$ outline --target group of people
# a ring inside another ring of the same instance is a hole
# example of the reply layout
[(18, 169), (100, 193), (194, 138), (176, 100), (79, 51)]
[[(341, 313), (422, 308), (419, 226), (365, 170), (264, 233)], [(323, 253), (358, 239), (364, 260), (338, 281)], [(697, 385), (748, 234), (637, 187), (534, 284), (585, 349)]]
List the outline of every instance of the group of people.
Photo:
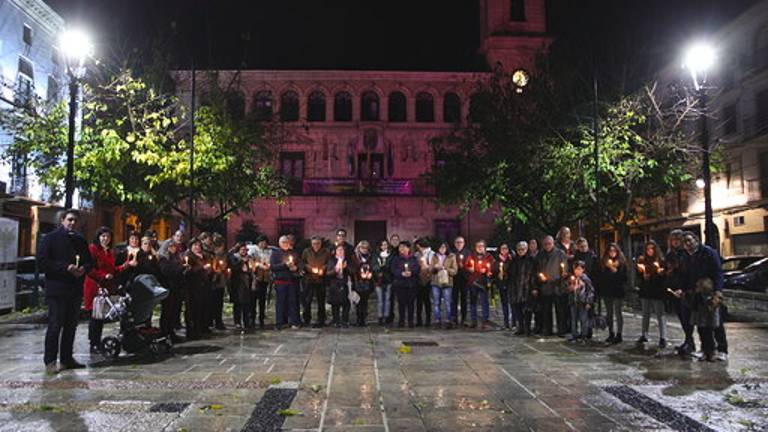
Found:
[[(641, 343), (647, 342), (650, 317), (655, 314), (660, 332), (659, 347), (666, 348), (665, 302), (673, 302), (687, 337), (677, 351), (685, 356), (695, 352), (694, 327), (698, 329), (704, 359), (714, 360), (716, 347), (721, 359), (728, 354), (720, 310), (722, 275), (718, 253), (700, 242), (693, 232), (672, 231), (666, 255), (654, 241), (646, 243), (643, 254), (630, 263), (617, 244), (611, 242), (599, 258), (583, 237), (572, 243), (570, 230), (564, 226), (555, 237), (545, 236), (540, 249), (536, 239), (516, 243), (513, 249), (502, 243), (492, 255), (483, 239), (468, 247), (463, 237), (456, 237), (452, 244), (440, 242), (435, 250), (426, 238), (402, 241), (397, 234), (374, 245), (362, 240), (355, 246), (347, 242), (347, 231), (339, 228), (332, 243), (314, 235), (305, 249), (297, 252), (294, 236), (282, 235), (274, 248), (263, 235), (253, 244), (239, 243), (229, 250), (222, 235), (203, 233), (186, 242), (182, 230), (161, 243), (152, 233), (130, 233), (126, 248), (115, 252), (112, 231), (101, 227), (90, 246), (75, 230), (78, 211), (66, 210), (61, 217), (61, 226), (44, 238), (37, 257), (46, 276), (45, 287), (49, 316), (44, 363), (55, 371), (57, 354), (63, 368), (83, 367), (72, 356), (72, 344), (80, 305), (90, 311), (97, 296), (107, 294), (141, 274), (152, 274), (170, 291), (161, 308), (160, 329), (176, 343), (183, 339), (176, 334), (183, 316), (187, 340), (194, 340), (217, 329), (224, 330), (223, 308), (227, 292), (232, 306), (234, 326), (243, 331), (265, 326), (266, 306), (274, 291), (275, 328), (349, 326), (351, 309), (355, 308), (354, 325), (368, 326), (369, 299), (375, 294), (378, 325), (418, 326), (490, 328), (490, 301), (498, 293), (505, 329), (515, 329), (517, 335), (566, 336), (572, 341), (591, 339), (600, 299), (605, 307), (609, 344), (622, 343), (624, 298), (631, 270), (636, 272), (643, 313)], [(91, 318), (88, 331), (92, 352), (99, 352), (103, 321)], [(326, 321), (326, 301), (331, 307), (331, 321)], [(313, 322), (313, 300), (318, 308)]]

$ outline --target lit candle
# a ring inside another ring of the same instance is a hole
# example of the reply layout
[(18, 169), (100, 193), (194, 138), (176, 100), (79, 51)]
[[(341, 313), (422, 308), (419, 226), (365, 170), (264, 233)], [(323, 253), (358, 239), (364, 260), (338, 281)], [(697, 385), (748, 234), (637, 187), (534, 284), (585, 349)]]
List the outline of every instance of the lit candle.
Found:
[(188, 255), (184, 257), (185, 259), (185, 265), (189, 265), (189, 257)]
[(404, 266), (404, 271), (407, 272), (408, 272), (409, 265), (407, 264), (409, 263), (405, 263)]
[(543, 282), (547, 280), (547, 279), (546, 275), (542, 272), (540, 272), (538, 276), (539, 276), (539, 279)]
[(294, 256), (290, 255), (288, 257), (288, 264), (291, 265), (293, 264), (293, 257)]
[(318, 268), (314, 268), (313, 266), (312, 271), (315, 274), (319, 274), (319, 270)]
[(640, 262), (637, 266), (639, 271), (642, 273), (645, 273), (646, 269), (645, 265), (641, 263)]
[(149, 254), (148, 256), (148, 260), (152, 261), (151, 260), (153, 259), (153, 255)]
[(78, 253), (75, 257), (75, 267), (79, 267), (80, 261), (80, 256)]

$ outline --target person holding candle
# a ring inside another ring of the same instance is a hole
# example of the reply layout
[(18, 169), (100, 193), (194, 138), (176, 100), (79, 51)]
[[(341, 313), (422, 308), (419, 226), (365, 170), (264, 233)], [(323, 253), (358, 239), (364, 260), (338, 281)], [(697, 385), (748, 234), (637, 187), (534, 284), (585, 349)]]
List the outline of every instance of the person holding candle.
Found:
[[(605, 340), (609, 344), (618, 344), (622, 342), (623, 318), (622, 312), (625, 293), (625, 289), (628, 279), (626, 258), (616, 243), (610, 243), (606, 249), (604, 254), (600, 262), (600, 269), (598, 275), (598, 293), (605, 303), (606, 307), (606, 318), (608, 323), (609, 337)], [(614, 332), (614, 317), (616, 325)]]
[(465, 263), (465, 268), (468, 272), (467, 283), (469, 288), (470, 300), (470, 314), (472, 322), (471, 327), (476, 329), (478, 325), (477, 307), (479, 302), (482, 309), (482, 322), (480, 326), (483, 331), (489, 328), (490, 309), (489, 300), (489, 295), (491, 280), (495, 263), (493, 256), (486, 249), (486, 241), (480, 240), (474, 244), (474, 250), (470, 255)]
[(390, 243), (386, 240), (382, 240), (379, 244), (379, 250), (373, 256), (373, 269), (377, 299), (377, 312), (378, 322), (380, 326), (386, 325), (390, 313), (392, 290), (392, 275), (390, 269), (390, 264), (394, 256), (390, 248)]
[(322, 238), (318, 236), (313, 236), (310, 241), (310, 247), (303, 250), (301, 260), (304, 266), (305, 280), (304, 278), (305, 290), (303, 301), (303, 325), (310, 326), (312, 317), (311, 308), (314, 296), (317, 300), (317, 320), (313, 327), (320, 328), (325, 327), (326, 315), (326, 268), (331, 257), (329, 250), (324, 248)]
[(183, 272), (187, 295), (185, 312), (186, 338), (189, 340), (195, 340), (201, 337), (208, 327), (207, 314), (205, 307), (209, 300), (209, 287), (208, 280), (211, 267), (203, 251), (202, 242), (199, 238), (194, 238), (190, 241), (188, 250), (183, 256)]
[(586, 264), (582, 261), (578, 260), (574, 262), (572, 274), (568, 278), (568, 288), (573, 294), (573, 302), (571, 332), (571, 341), (577, 341), (580, 339), (585, 342), (590, 338), (591, 316), (595, 301), (595, 290), (591, 280), (586, 273)]
[(528, 244), (528, 253), (531, 257), (536, 258), (539, 252), (538, 241), (536, 238), (533, 238), (528, 241), (527, 246)]
[[(399, 254), (399, 245), (401, 240), (399, 234), (394, 234), (390, 236), (389, 244), (390, 252), (390, 256), (393, 258)], [(393, 290), (390, 296), (389, 314), (386, 321), (388, 325), (394, 324), (395, 313), (395, 309), (396, 296)], [(390, 262), (391, 265), (391, 259)]]
[(299, 257), (292, 248), (292, 243), (289, 237), (285, 235), (279, 238), (279, 248), (273, 251), (270, 258), (270, 266), (274, 282), (275, 294), (276, 328), (280, 329), (284, 328), (286, 324), (290, 325), (292, 329), (297, 330), (300, 324), (298, 307), (299, 283), (299, 270), (301, 266)]
[(252, 253), (253, 264), (255, 268), (254, 273), (254, 277), (252, 290), (255, 298), (251, 305), (251, 312), (249, 315), (252, 321), (252, 326), (255, 326), (256, 315), (258, 311), (259, 328), (264, 330), (265, 324), (266, 302), (269, 292), (272, 279), (269, 265), (273, 248), (269, 246), (269, 242), (267, 237), (262, 235), (256, 239), (256, 246)]
[[(97, 231), (96, 236), (89, 246), (89, 251), (96, 264), (88, 274), (85, 280), (83, 309), (91, 314), (93, 307), (93, 300), (99, 293), (100, 287), (111, 293), (121, 272), (129, 267), (137, 265), (135, 261), (130, 261), (119, 266), (115, 266), (115, 257), (111, 248), (113, 235), (111, 229), (107, 227), (100, 227)], [(89, 322), (90, 353), (99, 353), (104, 320), (91, 318)]]
[(370, 295), (374, 289), (374, 275), (372, 262), (373, 258), (370, 252), (370, 244), (364, 240), (359, 242), (355, 249), (355, 254), (352, 256), (351, 263), (353, 271), (353, 290), (358, 293), (360, 299), (356, 306), (357, 326), (362, 327), (367, 326), (368, 301)]
[[(571, 231), (569, 227), (563, 226), (559, 230), (556, 236), (556, 247), (564, 252), (568, 258), (571, 263), (575, 253), (575, 246), (571, 239)], [(568, 266), (568, 270), (570, 273), (570, 266)]]
[(596, 253), (590, 249), (589, 244), (586, 238), (580, 237), (575, 243), (575, 251), (573, 255), (573, 261), (583, 261), (585, 264), (585, 273), (592, 278), (595, 274), (597, 261)]
[(451, 314), (450, 316), (454, 326), (465, 325), (466, 321), (468, 298), (467, 280), (468, 272), (465, 268), (466, 261), (471, 254), (471, 250), (466, 246), (466, 242), (463, 237), (459, 236), (454, 239), (452, 252), (455, 256), (457, 261), (458, 271), (453, 280), (453, 284), (451, 303)]
[(666, 324), (664, 306), (664, 299), (667, 295), (664, 280), (664, 259), (663, 254), (655, 241), (651, 240), (644, 245), (644, 254), (638, 257), (636, 261), (636, 269), (639, 288), (639, 296), (642, 307), (642, 334), (636, 343), (643, 344), (648, 342), (648, 332), (652, 312), (656, 317), (660, 335), (659, 344), (659, 349), (666, 348)]
[(527, 336), (531, 334), (531, 319), (535, 305), (535, 300), (532, 296), (532, 292), (536, 286), (536, 261), (532, 256), (528, 254), (528, 243), (521, 241), (516, 246), (516, 252), (517, 256), (511, 260), (508, 279), (509, 281), (509, 299), (513, 311), (513, 315), (517, 321), (517, 328), (516, 335), (525, 335)]
[[(116, 253), (115, 260), (116, 265), (123, 265), (132, 261), (135, 263), (130, 266), (133, 268), (138, 264), (137, 259), (141, 244), (141, 235), (136, 231), (132, 231), (129, 233), (126, 247), (120, 250)], [(120, 274), (118, 283), (124, 285), (131, 281), (136, 272), (129, 269), (128, 269)]]
[(218, 330), (227, 330), (223, 320), (224, 293), (229, 284), (231, 272), (228, 266), (229, 257), (227, 253), (224, 239), (221, 234), (215, 233), (212, 236), (213, 253), (210, 257), (211, 261), (212, 270), (210, 282), (210, 302), (208, 306), (209, 316), (208, 322), (210, 327), (213, 327)]
[(504, 322), (504, 327), (507, 331), (511, 329), (510, 323), (515, 324), (516, 322), (510, 309), (509, 294), (509, 277), (512, 260), (513, 259), (510, 253), (508, 244), (504, 243), (499, 246), (499, 251), (497, 260), (497, 264), (493, 267), (494, 281), (499, 292)]
[(430, 327), (431, 323), (431, 314), (432, 310), (431, 303), (431, 280), (430, 263), (434, 253), (427, 239), (423, 238), (415, 242), (417, 251), (415, 255), (419, 263), (419, 268), (418, 272), (419, 284), (416, 294), (416, 326), (421, 326)]
[[(450, 252), (447, 242), (442, 242), (432, 257), (430, 266), (432, 293), (432, 305), (436, 323), (440, 323), (443, 329), (448, 329), (452, 327), (451, 314), (451, 307), (452, 291), (454, 278), (458, 272), (458, 267), (456, 256)], [(441, 314), (441, 305), (444, 305), (444, 313)]]
[(253, 284), (253, 269), (249, 261), (247, 244), (239, 243), (236, 246), (237, 253), (230, 257), (229, 267), (230, 271), (230, 275), (229, 286), (231, 287), (230, 296), (230, 300), (239, 307), (233, 308), (234, 320), (238, 325), (235, 326), (245, 330), (249, 330), (253, 328), (250, 312), (252, 308), (251, 304), (254, 300), (251, 288)]
[(176, 324), (180, 319), (181, 303), (185, 296), (184, 271), (182, 253), (180, 249), (181, 245), (175, 242), (171, 242), (165, 246), (159, 254), (159, 265), (164, 284), (169, 292), (167, 297), (163, 300), (161, 309), (160, 322), (160, 328), (163, 333), (167, 334), (174, 343), (182, 342), (182, 338), (175, 333), (175, 328)]
[(333, 256), (329, 260), (326, 269), (326, 273), (330, 280), (330, 284), (328, 294), (328, 301), (331, 305), (332, 309), (332, 323), (336, 328), (349, 327), (349, 322), (350, 303), (349, 300), (349, 287), (353, 279), (353, 273), (354, 271), (346, 254), (346, 248), (342, 243), (335, 247)]
[(552, 336), (553, 319), (552, 314), (554, 306), (556, 312), (557, 326), (557, 336), (564, 336), (567, 331), (567, 325), (564, 320), (568, 319), (564, 309), (568, 307), (568, 296), (563, 284), (563, 278), (566, 274), (567, 256), (562, 250), (555, 247), (554, 237), (546, 236), (542, 242), (543, 249), (536, 256), (537, 268), (538, 287), (533, 292), (538, 301), (538, 314), (536, 318), (537, 326), (544, 336)]
[(403, 328), (407, 320), (409, 328), (414, 328), (414, 312), (415, 294), (418, 284), (418, 274), (420, 267), (418, 260), (411, 252), (411, 244), (407, 241), (401, 241), (398, 246), (398, 255), (393, 258), (390, 267), (393, 278), (393, 288), (394, 292), (397, 297), (398, 311), (398, 327)]
[(44, 285), (46, 302), (48, 306), (48, 324), (45, 337), (44, 363), (47, 373), (54, 374), (58, 372), (57, 357), (63, 369), (74, 369), (85, 367), (73, 358), (73, 347), (83, 291), (85, 276), (95, 267), (95, 263), (88, 249), (87, 241), (75, 230), (80, 215), (78, 211), (70, 209), (61, 212), (58, 217), (60, 224), (58, 228), (44, 236), (37, 255), (41, 271), (46, 275)]

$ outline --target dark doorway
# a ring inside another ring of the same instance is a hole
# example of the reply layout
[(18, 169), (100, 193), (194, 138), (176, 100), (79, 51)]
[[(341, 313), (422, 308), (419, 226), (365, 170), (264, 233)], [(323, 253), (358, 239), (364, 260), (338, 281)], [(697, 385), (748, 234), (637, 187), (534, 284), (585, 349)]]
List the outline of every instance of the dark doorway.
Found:
[(358, 243), (363, 240), (367, 240), (371, 245), (372, 250), (376, 249), (376, 244), (380, 241), (387, 238), (387, 226), (386, 221), (355, 221), (354, 242)]

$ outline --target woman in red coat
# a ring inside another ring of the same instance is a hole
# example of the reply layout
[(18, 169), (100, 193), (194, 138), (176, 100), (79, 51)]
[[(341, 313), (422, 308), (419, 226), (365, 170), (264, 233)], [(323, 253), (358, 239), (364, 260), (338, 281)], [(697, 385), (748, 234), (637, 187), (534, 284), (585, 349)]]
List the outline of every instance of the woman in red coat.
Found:
[[(89, 250), (96, 264), (94, 268), (87, 275), (84, 286), (84, 309), (89, 312), (92, 312), (94, 298), (98, 295), (99, 287), (110, 289), (115, 286), (116, 276), (126, 268), (136, 265), (136, 260), (129, 261), (119, 266), (115, 266), (115, 258), (111, 246), (113, 235), (111, 229), (102, 226), (97, 232), (96, 236), (92, 244), (89, 246)], [(104, 321), (91, 318), (89, 325), (89, 336), (91, 353), (98, 353), (99, 349)]]

